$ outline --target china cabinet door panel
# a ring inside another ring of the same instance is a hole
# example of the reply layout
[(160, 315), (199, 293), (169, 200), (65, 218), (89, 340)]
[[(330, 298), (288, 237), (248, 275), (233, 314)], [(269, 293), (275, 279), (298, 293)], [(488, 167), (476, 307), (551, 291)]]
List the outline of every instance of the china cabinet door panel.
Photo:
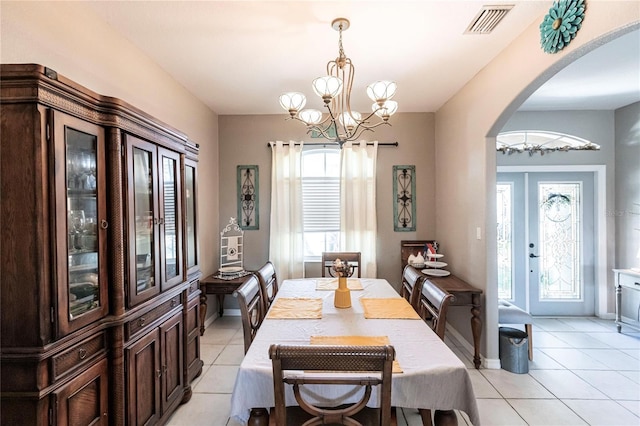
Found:
[(159, 195), (159, 211), (161, 270), (161, 292), (183, 282), (182, 231), (181, 221), (182, 189), (180, 173), (180, 155), (176, 152), (165, 149), (159, 147), (158, 152), (160, 174)]
[(180, 312), (165, 322), (160, 326), (162, 355), (161, 359), (162, 369), (162, 410), (164, 414), (171, 406), (177, 404), (182, 397), (183, 389), (183, 338), (182, 313)]
[(54, 154), (55, 221), (57, 305), (57, 337), (68, 334), (106, 315), (108, 311), (107, 274), (107, 238), (105, 172), (105, 136), (103, 128), (59, 112), (53, 112), (50, 116), (53, 122)]
[(129, 270), (129, 300), (131, 305), (135, 305), (160, 293), (158, 262), (159, 258), (159, 220), (157, 168), (157, 149), (155, 145), (126, 134), (128, 202)]
[(160, 344), (160, 332), (157, 327), (126, 350), (128, 379), (127, 396), (128, 424), (135, 425), (155, 424), (159, 420), (161, 412), (160, 397), (160, 380), (162, 372), (160, 360), (161, 349)]
[(187, 272), (190, 274), (199, 271), (199, 256), (197, 234), (198, 236), (197, 207), (197, 162), (186, 158), (185, 163), (185, 197), (186, 205), (185, 209), (186, 235), (186, 258)]
[(79, 426), (90, 425), (109, 425), (108, 410), (108, 380), (107, 361), (104, 357), (101, 361), (86, 370), (54, 394), (54, 398), (56, 410), (57, 425)]

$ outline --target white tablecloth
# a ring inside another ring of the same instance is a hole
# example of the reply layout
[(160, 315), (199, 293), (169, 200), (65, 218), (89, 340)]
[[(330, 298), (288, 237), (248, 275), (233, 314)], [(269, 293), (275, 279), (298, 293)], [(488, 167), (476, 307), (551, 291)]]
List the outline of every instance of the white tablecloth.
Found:
[[(318, 297), (323, 299), (323, 319), (266, 319), (262, 324), (240, 366), (231, 399), (231, 415), (236, 421), (247, 422), (251, 408), (265, 408), (274, 406), (272, 367), (268, 354), (269, 346), (274, 343), (308, 345), (312, 335), (350, 335), (389, 336), (390, 344), (395, 347), (397, 359), (404, 373), (393, 374), (392, 387), (392, 406), (441, 410), (457, 409), (466, 412), (474, 425), (479, 425), (479, 416), (470, 377), (464, 364), (457, 357), (422, 320), (365, 319), (359, 298), (375, 297), (379, 298), (400, 297), (386, 280), (362, 278), (363, 291), (351, 291), (352, 307), (347, 309), (334, 308), (334, 291), (316, 291), (315, 279), (285, 280), (276, 297)], [(329, 398), (344, 393), (339, 388)], [(287, 404), (296, 405), (288, 393)], [(376, 394), (371, 399), (376, 402)]]

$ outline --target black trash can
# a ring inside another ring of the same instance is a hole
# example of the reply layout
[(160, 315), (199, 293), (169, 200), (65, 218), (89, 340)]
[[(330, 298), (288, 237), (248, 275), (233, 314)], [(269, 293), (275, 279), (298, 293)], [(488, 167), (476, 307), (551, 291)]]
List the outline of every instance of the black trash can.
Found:
[(528, 337), (526, 332), (517, 329), (506, 327), (499, 327), (499, 356), (501, 363), (501, 368), (514, 373), (521, 374), (527, 374), (529, 369), (528, 360)]

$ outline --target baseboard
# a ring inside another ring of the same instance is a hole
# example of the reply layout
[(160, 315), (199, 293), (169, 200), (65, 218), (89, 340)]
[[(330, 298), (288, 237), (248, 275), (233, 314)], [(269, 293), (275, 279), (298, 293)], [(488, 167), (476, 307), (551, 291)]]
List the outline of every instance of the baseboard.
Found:
[(501, 368), (501, 364), (500, 359), (492, 359), (484, 358), (483, 361), (482, 366), (487, 369), (499, 369)]
[(606, 320), (615, 320), (615, 313), (606, 313), (598, 316), (598, 318)]
[[(227, 316), (241, 316), (240, 310), (238, 309), (225, 309), (224, 311), (224, 315)], [(217, 312), (214, 313), (205, 320), (205, 328), (212, 324), (215, 320), (219, 318), (219, 316)]]

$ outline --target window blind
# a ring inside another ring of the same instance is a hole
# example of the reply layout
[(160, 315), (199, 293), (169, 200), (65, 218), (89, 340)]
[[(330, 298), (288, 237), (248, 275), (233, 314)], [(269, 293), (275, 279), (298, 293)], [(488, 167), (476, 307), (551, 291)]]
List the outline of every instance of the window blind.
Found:
[(338, 177), (304, 177), (302, 181), (303, 211), (303, 224), (305, 232), (316, 232), (339, 231), (340, 225), (340, 182)]

